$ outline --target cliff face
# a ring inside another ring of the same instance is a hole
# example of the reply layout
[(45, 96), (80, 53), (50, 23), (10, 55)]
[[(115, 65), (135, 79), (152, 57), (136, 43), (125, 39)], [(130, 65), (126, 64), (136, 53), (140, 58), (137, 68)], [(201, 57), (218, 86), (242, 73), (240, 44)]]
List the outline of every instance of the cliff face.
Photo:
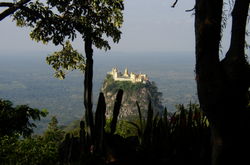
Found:
[(136, 101), (138, 102), (141, 109), (142, 114), (145, 116), (147, 112), (149, 101), (150, 99), (154, 110), (155, 114), (162, 111), (163, 107), (161, 103), (161, 98), (162, 94), (161, 93), (157, 91), (157, 88), (154, 82), (147, 81), (147, 83), (134, 83), (127, 81), (114, 81), (113, 77), (109, 75), (105, 78), (101, 91), (104, 93), (107, 107), (107, 112), (106, 116), (109, 118), (111, 117), (117, 92), (121, 88), (124, 92), (123, 96), (121, 109), (119, 117), (128, 119), (131, 118), (138, 116), (138, 109), (136, 105)]

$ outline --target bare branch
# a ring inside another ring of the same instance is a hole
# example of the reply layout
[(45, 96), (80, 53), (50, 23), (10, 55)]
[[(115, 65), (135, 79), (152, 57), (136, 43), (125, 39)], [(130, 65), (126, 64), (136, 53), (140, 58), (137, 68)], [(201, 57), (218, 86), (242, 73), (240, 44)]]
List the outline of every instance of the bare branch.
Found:
[(171, 7), (174, 8), (176, 5), (178, 1), (179, 0), (175, 0), (175, 1)]
[(195, 6), (191, 9), (185, 10), (185, 12), (189, 12), (194, 11), (196, 6)]
[(0, 7), (11, 7), (15, 4), (9, 2), (0, 2)]
[(20, 1), (16, 3), (12, 3), (12, 5), (5, 3), (3, 4), (8, 5), (10, 5), (6, 7), (10, 7), (9, 8), (5, 10), (1, 13), (0, 14), (0, 21), (7, 17), (8, 16), (12, 14), (25, 4), (31, 1), (32, 0), (20, 0)]
[(231, 36), (230, 47), (228, 52), (226, 56), (227, 59), (235, 60), (236, 59), (240, 59), (245, 60), (245, 52), (244, 54), (245, 48), (245, 44), (247, 28), (246, 29), (248, 13), (249, 9), (249, 1), (245, 0), (245, 1), (240, 0), (236, 0), (235, 3), (232, 14), (232, 25)]

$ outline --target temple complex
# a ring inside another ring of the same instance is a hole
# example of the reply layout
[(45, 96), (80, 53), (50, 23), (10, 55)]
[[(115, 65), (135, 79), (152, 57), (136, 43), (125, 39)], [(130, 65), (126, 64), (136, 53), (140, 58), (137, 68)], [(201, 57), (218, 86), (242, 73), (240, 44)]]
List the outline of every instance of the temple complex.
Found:
[(149, 80), (147, 75), (145, 74), (136, 74), (132, 72), (129, 73), (127, 67), (125, 70), (123, 74), (116, 68), (112, 68), (112, 71), (107, 73), (112, 76), (115, 81), (129, 81), (133, 83), (145, 83)]

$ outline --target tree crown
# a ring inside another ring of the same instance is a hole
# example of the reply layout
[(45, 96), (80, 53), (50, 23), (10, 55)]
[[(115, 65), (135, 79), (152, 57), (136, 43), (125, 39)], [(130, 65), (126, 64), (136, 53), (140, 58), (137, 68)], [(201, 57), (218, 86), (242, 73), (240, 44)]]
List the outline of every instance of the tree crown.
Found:
[(73, 41), (79, 33), (84, 40), (87, 38), (91, 39), (93, 45), (100, 49), (108, 50), (111, 48), (108, 41), (108, 38), (112, 38), (113, 42), (118, 43), (122, 34), (120, 30), (123, 20), (122, 10), (124, 9), (123, 0), (84, 0), (86, 1), (78, 0), (47, 0), (45, 4), (37, 0), (35, 2), (31, 2), (22, 6), (21, 9), (14, 14), (14, 19), (17, 25), (21, 27), (27, 26), (32, 28), (30, 35), (32, 39), (38, 42), (41, 41), (45, 44), (51, 42), (56, 45), (63, 45), (63, 50), (53, 53), (51, 56), (47, 57), (47, 61), (56, 71), (55, 76), (62, 79), (65, 77), (65, 71), (70, 70), (79, 69), (83, 71), (85, 64), (84, 57), (73, 48), (69, 40)]

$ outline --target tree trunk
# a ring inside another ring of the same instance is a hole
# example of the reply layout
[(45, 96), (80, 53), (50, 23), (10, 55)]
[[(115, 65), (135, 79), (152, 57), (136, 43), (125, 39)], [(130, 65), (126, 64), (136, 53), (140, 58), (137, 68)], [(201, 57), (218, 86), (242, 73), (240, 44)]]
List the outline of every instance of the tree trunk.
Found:
[(93, 70), (93, 56), (92, 41), (91, 37), (87, 36), (86, 35), (85, 41), (85, 45), (86, 63), (85, 73), (84, 84), (84, 98), (85, 116), (86, 124), (88, 140), (88, 144), (92, 145), (93, 143), (93, 137), (94, 125), (93, 121), (92, 102), (92, 88)]
[(222, 16), (223, 0), (196, 0), (195, 26), (196, 44), (196, 76), (198, 95), (201, 107), (208, 117), (211, 126), (212, 134), (212, 165), (236, 164), (240, 164), (245, 161), (249, 161), (243, 151), (244, 147), (247, 151), (249, 145), (247, 133), (246, 129), (249, 129), (249, 122), (245, 119), (249, 112), (246, 109), (248, 102), (248, 90), (250, 82), (250, 74), (249, 65), (246, 60), (244, 52), (246, 22), (248, 13), (249, 4), (249, 0), (236, 0), (232, 14), (233, 18), (231, 41), (230, 48), (224, 60), (220, 61), (219, 58), (219, 52), (221, 37), (221, 26)]

